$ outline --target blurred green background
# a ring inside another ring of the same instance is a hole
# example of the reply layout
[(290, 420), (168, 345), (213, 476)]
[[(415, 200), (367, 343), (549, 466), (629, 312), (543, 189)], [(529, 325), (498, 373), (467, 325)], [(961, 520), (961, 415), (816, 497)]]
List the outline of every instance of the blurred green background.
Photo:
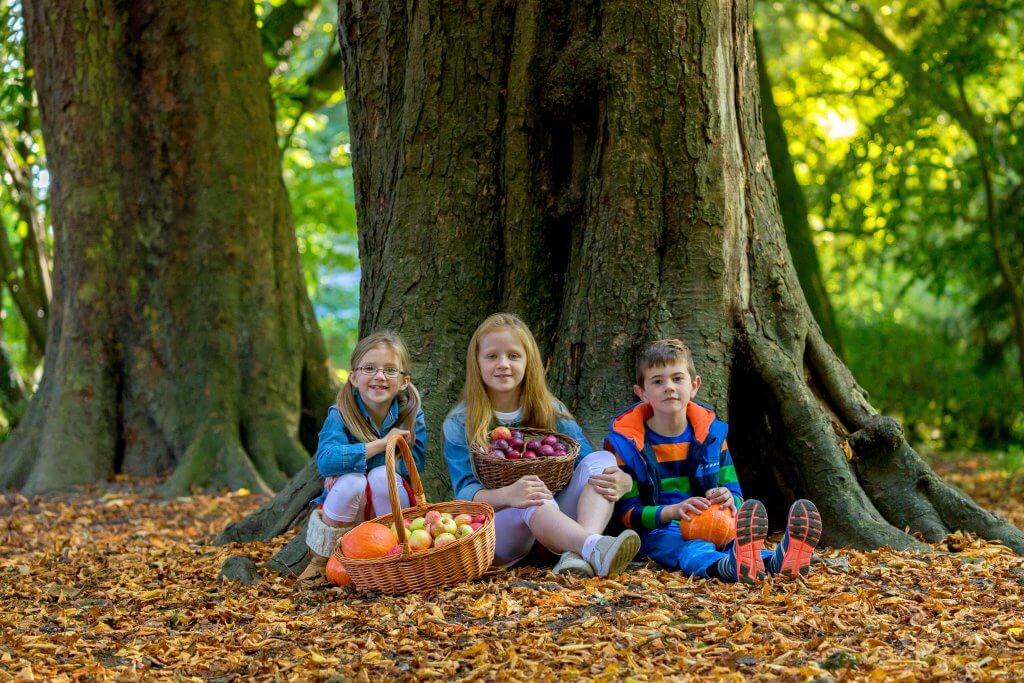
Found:
[[(783, 137), (798, 188), (780, 193), (780, 203), (805, 214), (843, 356), (880, 411), (901, 418), (912, 443), (927, 453), (993, 451), (1010, 467), (1024, 462), (1024, 339), (1014, 325), (1024, 281), (1024, 59), (1021, 52), (1024, 2), (832, 2), (816, 0), (756, 4), (756, 23), (770, 91), (783, 127), (768, 136)], [(255, 2), (276, 109), (284, 175), (309, 291), (335, 367), (345, 368), (357, 335), (359, 267), (348, 127), (333, 2), (266, 0)], [(0, 191), (2, 306), (0, 383), (9, 385), (0, 402), (0, 428), (4, 434), (17, 420), (40, 375), (47, 286), (41, 273), (53, 255), (47, 208), (48, 180), (30, 69), (25, 60), (20, 1), (0, 0), (0, 114), (3, 185)]]

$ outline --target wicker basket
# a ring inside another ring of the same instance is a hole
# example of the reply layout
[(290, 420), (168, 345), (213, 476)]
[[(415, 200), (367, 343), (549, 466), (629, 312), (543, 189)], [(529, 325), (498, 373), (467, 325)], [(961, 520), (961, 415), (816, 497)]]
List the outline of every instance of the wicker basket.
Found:
[[(386, 525), (394, 524), (402, 550), (398, 555), (369, 559), (352, 559), (344, 557), (340, 542), (333, 555), (342, 563), (358, 590), (388, 593), (420, 592), (478, 578), (492, 565), (495, 552), (494, 510), (489, 504), (463, 501), (444, 502), (433, 504), (427, 503), (417, 469), (404, 438), (396, 434), (388, 439), (385, 455), (385, 463), (392, 513), (369, 520)], [(411, 551), (402, 516), (413, 518), (424, 515), (428, 510), (458, 514), (485, 515), (486, 521), (473, 533), (443, 547), (417, 551)], [(400, 450), (410, 477), (414, 494), (414, 506), (401, 509), (395, 478), (395, 453), (396, 445)]]
[(523, 435), (524, 441), (544, 438), (549, 435), (555, 435), (567, 448), (567, 454), (563, 456), (541, 457), (529, 459), (508, 460), (491, 456), (489, 452), (481, 446), (473, 444), (471, 448), (475, 472), (480, 482), (489, 488), (499, 488), (512, 484), (525, 475), (537, 475), (553, 494), (566, 487), (571, 479), (580, 447), (577, 441), (565, 435), (548, 430), (528, 428), (517, 428)]

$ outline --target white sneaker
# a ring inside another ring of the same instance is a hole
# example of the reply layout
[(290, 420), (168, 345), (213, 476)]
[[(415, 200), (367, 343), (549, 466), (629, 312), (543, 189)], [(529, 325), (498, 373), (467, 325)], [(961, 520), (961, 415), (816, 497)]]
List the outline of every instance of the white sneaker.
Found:
[(578, 554), (571, 551), (567, 551), (562, 553), (559, 560), (552, 570), (555, 575), (568, 574), (584, 577), (590, 577), (594, 576), (594, 568)]
[(639, 551), (641, 543), (639, 536), (633, 530), (625, 530), (616, 537), (602, 536), (586, 559), (597, 576), (608, 576), (622, 572)]

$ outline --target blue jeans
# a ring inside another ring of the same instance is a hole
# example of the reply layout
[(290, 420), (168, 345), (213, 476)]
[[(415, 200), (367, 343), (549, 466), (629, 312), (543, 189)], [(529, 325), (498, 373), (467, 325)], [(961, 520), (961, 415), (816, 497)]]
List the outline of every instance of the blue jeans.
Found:
[[(681, 570), (685, 575), (729, 580), (718, 575), (714, 568), (718, 561), (730, 553), (733, 540), (719, 551), (712, 542), (701, 540), (686, 540), (681, 535), (678, 523), (673, 521), (668, 527), (649, 531), (643, 537), (639, 557), (647, 556), (659, 564), (668, 568)], [(773, 552), (762, 549), (762, 558), (767, 563)]]

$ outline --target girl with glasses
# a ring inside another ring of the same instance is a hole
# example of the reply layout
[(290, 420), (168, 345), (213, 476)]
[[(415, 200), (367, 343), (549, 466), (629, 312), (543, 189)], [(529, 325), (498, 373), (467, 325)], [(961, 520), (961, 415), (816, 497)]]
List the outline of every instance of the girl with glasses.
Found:
[[(320, 507), (312, 511), (306, 537), (311, 562), (300, 576), (300, 580), (322, 577), (329, 557), (343, 534), (361, 521), (391, 512), (384, 459), (387, 438), (394, 433), (401, 434), (409, 444), (418, 469), (423, 472), (426, 449), (426, 431), (420, 396), (410, 377), (410, 356), (406, 346), (396, 334), (384, 331), (371, 334), (360, 341), (352, 353), (350, 377), (339, 393), (336, 405), (331, 407), (319, 436), (316, 463), (321, 475), (325, 477), (324, 491), (313, 503)], [(409, 507), (410, 501), (407, 487), (408, 473), (403, 462), (399, 461), (398, 489), (402, 507)]]

